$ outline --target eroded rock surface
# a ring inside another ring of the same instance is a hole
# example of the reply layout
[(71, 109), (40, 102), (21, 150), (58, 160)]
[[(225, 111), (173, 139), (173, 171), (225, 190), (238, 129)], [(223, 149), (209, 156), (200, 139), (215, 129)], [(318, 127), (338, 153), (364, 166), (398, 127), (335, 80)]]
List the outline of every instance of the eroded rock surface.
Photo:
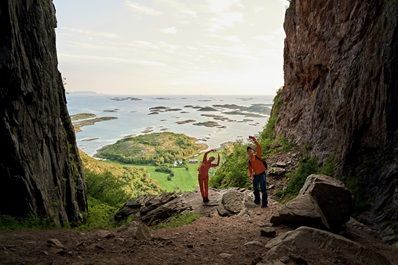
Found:
[(352, 208), (352, 200), (350, 191), (345, 186), (342, 182), (328, 176), (322, 175), (316, 175), (314, 174), (307, 177), (306, 181), (300, 191), (298, 196), (284, 205), (278, 212), (271, 217), (270, 222), (276, 225), (300, 226), (305, 225), (313, 227), (326, 228), (330, 230), (338, 230), (342, 228), (345, 223), (349, 221)]
[(80, 221), (87, 208), (84, 181), (74, 134), (66, 105), (65, 93), (61, 76), (57, 68), (57, 57), (55, 44), (55, 29), (56, 25), (55, 10), (52, 1), (48, 0), (40, 1), (19, 1), (5, 0), (0, 3), (1, 36), (0, 41), (0, 204), (0, 214), (24, 217), (31, 215), (47, 218), (59, 225)]
[(295, 230), (287, 232), (273, 239), (267, 243), (266, 248), (269, 249), (265, 259), (271, 264), (279, 264), (278, 262), (285, 264), (307, 264), (330, 265), (339, 264), (362, 265), (392, 265), (385, 257), (371, 249), (367, 248), (360, 244), (338, 235), (325, 231), (313, 228), (305, 227), (301, 227)]
[(282, 134), (295, 141), (301, 146), (312, 146), (312, 153), (322, 160), (328, 157), (335, 157), (338, 174), (351, 177), (351, 183), (355, 183), (360, 191), (358, 200), (367, 200), (371, 205), (372, 210), (369, 215), (369, 221), (378, 223), (386, 239), (394, 242), (394, 230), (398, 231), (397, 226), (390, 225), (398, 222), (398, 117), (398, 1), (368, 0), (363, 1), (341, 0), (320, 1), (310, 0), (292, 0), (286, 14), (284, 27), (286, 32), (284, 59), (285, 84), (280, 94), (280, 108), (276, 128), (277, 134)]

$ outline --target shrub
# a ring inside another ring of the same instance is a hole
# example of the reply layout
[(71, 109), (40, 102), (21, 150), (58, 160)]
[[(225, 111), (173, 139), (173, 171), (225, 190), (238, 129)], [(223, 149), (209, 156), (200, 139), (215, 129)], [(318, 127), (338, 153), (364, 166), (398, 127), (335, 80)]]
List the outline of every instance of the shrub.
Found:
[(297, 196), (297, 195), (305, 182), (307, 177), (312, 174), (319, 172), (319, 168), (318, 161), (315, 157), (309, 156), (305, 156), (299, 163), (295, 171), (287, 175), (289, 179), (288, 181), (288, 185), (286, 189), (282, 191), (280, 191), (276, 194), (281, 200), (285, 201)]
[(121, 180), (116, 178), (110, 172), (98, 173), (94, 173), (90, 171), (86, 170), (85, 175), (87, 187), (87, 194), (93, 198), (97, 200), (110, 206), (117, 207), (124, 203), (130, 198), (124, 189), (127, 184)]
[(224, 161), (215, 173), (215, 176), (210, 179), (210, 185), (215, 188), (238, 187), (250, 187), (250, 182), (247, 175), (248, 173), (248, 162), (247, 155), (246, 146), (239, 142), (235, 142), (233, 146), (232, 152), (229, 153), (224, 149), (223, 154)]
[(115, 227), (116, 223), (114, 221), (114, 215), (117, 210), (117, 208), (109, 205), (98, 200), (90, 196), (88, 198), (88, 215), (86, 223), (83, 225), (79, 226), (79, 229), (84, 230), (99, 229), (103, 229)]
[(173, 174), (172, 168), (171, 170), (169, 167), (165, 166), (159, 166), (155, 168), (155, 171), (158, 172), (169, 174)]
[(25, 218), (18, 218), (6, 215), (0, 215), (0, 230), (13, 231), (13, 230), (26, 229), (39, 229), (37, 230), (48, 229), (56, 226), (52, 223), (52, 222), (46, 219), (42, 219), (32, 216)]

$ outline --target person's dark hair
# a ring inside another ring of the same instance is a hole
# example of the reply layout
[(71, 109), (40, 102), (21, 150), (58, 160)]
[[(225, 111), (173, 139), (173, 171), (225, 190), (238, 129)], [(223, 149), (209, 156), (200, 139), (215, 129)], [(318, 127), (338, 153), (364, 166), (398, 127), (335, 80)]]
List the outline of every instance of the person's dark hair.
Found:
[(252, 150), (254, 150), (252, 147), (248, 146), (247, 147), (247, 151)]

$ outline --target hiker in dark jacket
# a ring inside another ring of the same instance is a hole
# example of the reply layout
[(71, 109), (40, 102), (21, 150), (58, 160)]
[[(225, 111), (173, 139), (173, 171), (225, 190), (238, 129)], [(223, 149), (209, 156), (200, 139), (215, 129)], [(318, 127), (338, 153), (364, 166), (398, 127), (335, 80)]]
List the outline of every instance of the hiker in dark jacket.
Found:
[[(249, 135), (249, 139), (256, 145), (256, 150), (249, 146), (247, 147), (247, 151), (249, 159), (248, 166), (248, 174), (250, 179), (253, 184), (254, 197), (255, 197), (254, 203), (258, 205), (261, 203), (261, 207), (266, 208), (268, 205), (268, 201), (266, 187), (266, 173), (267, 167), (266, 163), (262, 159), (262, 150), (261, 146), (258, 142), (255, 137)], [(261, 189), (262, 197), (260, 201), (260, 191)]]

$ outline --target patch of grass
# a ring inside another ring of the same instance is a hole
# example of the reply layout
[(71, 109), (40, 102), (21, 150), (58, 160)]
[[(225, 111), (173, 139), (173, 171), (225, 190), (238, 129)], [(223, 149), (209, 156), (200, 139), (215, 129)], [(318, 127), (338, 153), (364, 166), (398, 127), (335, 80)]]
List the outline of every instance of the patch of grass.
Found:
[(116, 227), (117, 225), (114, 220), (114, 215), (118, 209), (114, 207), (102, 202), (90, 196), (88, 198), (88, 215), (86, 223), (78, 227), (79, 231), (80, 230), (107, 229)]
[(322, 174), (330, 176), (334, 176), (337, 168), (337, 164), (336, 159), (334, 155), (329, 155), (331, 156), (328, 156), (319, 170), (319, 173)]
[(180, 191), (184, 192), (193, 191), (197, 188), (198, 184), (197, 178), (198, 174), (198, 169), (199, 163), (197, 164), (188, 164), (184, 167), (170, 168), (171, 172), (173, 173), (173, 177), (168, 180), (169, 173), (160, 172), (156, 171), (157, 166), (146, 166), (132, 165), (135, 167), (145, 169), (148, 173), (148, 177), (153, 180), (154, 180), (157, 185), (163, 190), (169, 192), (176, 191)]
[(275, 129), (279, 116), (279, 112), (282, 105), (281, 92), (281, 90), (279, 90), (274, 98), (273, 103), (271, 114), (269, 119), (264, 129), (261, 133), (261, 137), (260, 138), (264, 141), (268, 140), (269, 141), (273, 141), (276, 137)]
[(153, 227), (155, 229), (167, 229), (179, 227), (193, 223), (195, 221), (200, 218), (201, 215), (199, 213), (195, 213), (189, 212), (191, 213), (185, 213), (174, 216), (170, 218), (170, 219), (163, 223), (161, 223)]
[(295, 171), (287, 175), (289, 179), (288, 182), (288, 186), (283, 190), (276, 193), (280, 200), (285, 201), (293, 198), (297, 195), (304, 184), (308, 176), (315, 173), (319, 173), (319, 168), (318, 161), (315, 157), (309, 156), (305, 156), (299, 163)]
[[(145, 194), (157, 194), (162, 191), (160, 187), (153, 181), (148, 177), (148, 172), (141, 168), (133, 167), (129, 165), (124, 165), (116, 162), (106, 161), (100, 161), (93, 158), (89, 156), (80, 150), (80, 156), (82, 160), (84, 168), (85, 173), (90, 176), (96, 175), (102, 175), (106, 173), (104, 172), (109, 172), (112, 176), (108, 175), (107, 177), (114, 178), (116, 182), (123, 183), (122, 190), (127, 193), (131, 197), (136, 197)], [(100, 179), (104, 177), (99, 176)], [(99, 180), (99, 184), (101, 183)]]
[(56, 227), (55, 226), (52, 222), (46, 219), (41, 219), (33, 216), (25, 218), (18, 218), (6, 215), (0, 215), (0, 231), (7, 231), (22, 230), (26, 229), (33, 230), (41, 230), (48, 229)]
[(87, 187), (87, 194), (93, 198), (106, 204), (115, 207), (121, 206), (121, 204), (125, 203), (130, 197), (127, 193), (123, 188), (126, 183), (116, 178), (109, 172), (99, 173), (94, 173), (86, 170), (85, 174)]

